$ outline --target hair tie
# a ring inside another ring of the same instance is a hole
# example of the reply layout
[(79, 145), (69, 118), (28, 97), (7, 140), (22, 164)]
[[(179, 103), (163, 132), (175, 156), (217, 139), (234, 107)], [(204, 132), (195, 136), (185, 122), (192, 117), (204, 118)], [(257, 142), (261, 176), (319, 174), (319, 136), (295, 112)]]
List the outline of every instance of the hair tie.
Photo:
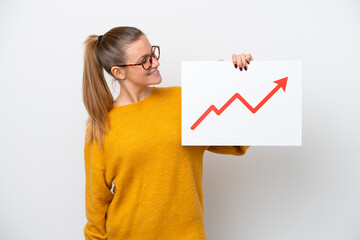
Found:
[(98, 42), (99, 44), (103, 35), (99, 35), (98, 38)]

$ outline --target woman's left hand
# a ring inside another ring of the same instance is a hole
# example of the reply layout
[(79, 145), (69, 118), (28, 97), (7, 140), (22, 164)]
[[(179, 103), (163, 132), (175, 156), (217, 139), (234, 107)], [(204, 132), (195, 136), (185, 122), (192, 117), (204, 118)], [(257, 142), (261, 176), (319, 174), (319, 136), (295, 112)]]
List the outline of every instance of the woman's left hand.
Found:
[[(251, 63), (249, 62), (253, 60), (253, 58), (250, 53), (246, 55), (243, 53), (238, 55), (234, 54), (232, 56), (232, 61), (234, 65), (234, 66), (236, 69), (239, 65), (239, 70), (242, 71), (242, 66), (247, 72), (247, 65)], [(218, 61), (223, 61), (222, 59)]]

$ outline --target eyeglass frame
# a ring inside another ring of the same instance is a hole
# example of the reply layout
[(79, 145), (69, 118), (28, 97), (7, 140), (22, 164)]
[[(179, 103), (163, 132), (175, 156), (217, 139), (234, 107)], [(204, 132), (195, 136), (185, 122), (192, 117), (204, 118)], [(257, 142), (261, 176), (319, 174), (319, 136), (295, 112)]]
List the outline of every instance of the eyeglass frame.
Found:
[[(143, 64), (143, 63), (132, 64), (118, 65), (113, 65), (111, 68), (115, 66), (119, 67), (134, 66), (142, 65), (143, 69), (147, 71), (148, 70), (151, 68), (152, 63), (152, 59), (154, 55), (156, 47), (157, 48), (158, 48), (159, 55), (157, 59), (157, 61), (160, 57), (160, 46), (156, 45), (153, 45), (152, 47), (153, 49), (151, 55), (150, 54), (151, 58), (148, 60), (150, 61), (150, 65), (149, 69), (145, 69), (144, 65)], [(145, 56), (147, 57), (150, 55)]]

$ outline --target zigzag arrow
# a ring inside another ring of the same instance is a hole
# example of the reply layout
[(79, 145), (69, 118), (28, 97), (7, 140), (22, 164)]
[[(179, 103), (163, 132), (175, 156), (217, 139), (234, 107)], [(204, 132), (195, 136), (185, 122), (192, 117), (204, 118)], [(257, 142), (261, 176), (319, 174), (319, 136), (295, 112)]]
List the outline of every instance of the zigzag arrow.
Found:
[(218, 115), (220, 115), (235, 99), (239, 99), (252, 113), (255, 113), (282, 87), (285, 93), (288, 77), (287, 77), (280, 79), (273, 82), (277, 84), (277, 86), (257, 105), (254, 109), (239, 93), (235, 93), (220, 109), (218, 109), (213, 105), (210, 106), (195, 123), (191, 126), (191, 130), (194, 130), (203, 120), (211, 111), (213, 111)]

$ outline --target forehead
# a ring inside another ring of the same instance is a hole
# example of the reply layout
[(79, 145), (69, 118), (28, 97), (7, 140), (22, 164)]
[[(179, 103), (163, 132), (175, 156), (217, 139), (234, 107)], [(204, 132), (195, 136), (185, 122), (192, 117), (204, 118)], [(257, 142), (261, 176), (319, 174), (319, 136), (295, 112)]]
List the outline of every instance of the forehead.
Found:
[(145, 36), (142, 36), (141, 38), (130, 45), (129, 45), (127, 49), (128, 59), (133, 61), (136, 60), (142, 56), (146, 54), (151, 54), (151, 50), (152, 46), (148, 40)]

